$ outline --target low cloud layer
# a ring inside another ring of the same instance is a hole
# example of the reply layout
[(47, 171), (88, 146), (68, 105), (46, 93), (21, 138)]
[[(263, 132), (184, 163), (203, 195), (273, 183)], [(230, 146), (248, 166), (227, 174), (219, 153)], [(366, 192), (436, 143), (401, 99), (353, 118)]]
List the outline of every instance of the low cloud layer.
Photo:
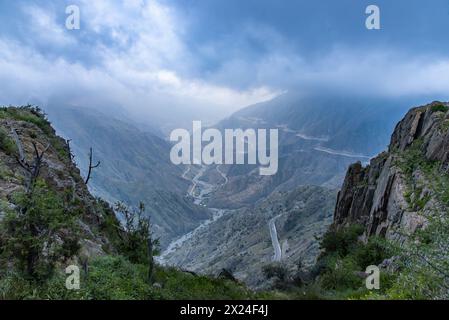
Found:
[(0, 104), (23, 104), (37, 101), (45, 105), (54, 99), (72, 105), (98, 106), (117, 105), (134, 114), (150, 115), (154, 112), (171, 116), (173, 111), (185, 110), (186, 116), (217, 120), (247, 105), (271, 99), (285, 91), (301, 89), (306, 91), (333, 90), (383, 96), (432, 95), (438, 98), (446, 97), (449, 90), (449, 56), (439, 51), (411, 49), (406, 45), (377, 41), (375, 47), (363, 42), (358, 45), (350, 36), (332, 39), (330, 43), (309, 51), (300, 46), (301, 39), (293, 38), (283, 28), (255, 13), (247, 12), (247, 19), (240, 19), (228, 30), (217, 28), (224, 21), (217, 21), (215, 26), (204, 20), (203, 28), (222, 30), (214, 35), (197, 32), (205, 9), (192, 7), (190, 11), (176, 2), (132, 0), (122, 1), (83, 1), (72, 1), (81, 8), (81, 30), (72, 31), (65, 29), (65, 7), (69, 2), (50, 5), (42, 1), (19, 1), (2, 12), (7, 22), (14, 25), (0, 32)]

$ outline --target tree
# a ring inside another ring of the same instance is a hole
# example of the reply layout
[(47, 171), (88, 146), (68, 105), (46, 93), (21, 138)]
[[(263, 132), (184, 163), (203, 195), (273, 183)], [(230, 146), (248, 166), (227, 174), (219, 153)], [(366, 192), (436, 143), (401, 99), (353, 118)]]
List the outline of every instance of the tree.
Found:
[(131, 262), (144, 264), (148, 266), (148, 280), (151, 284), (154, 280), (154, 260), (153, 256), (155, 255), (158, 245), (158, 240), (153, 240), (151, 234), (151, 228), (150, 219), (145, 214), (145, 206), (143, 202), (140, 202), (137, 210), (131, 209), (121, 202), (115, 204), (115, 211), (122, 216), (125, 229), (125, 233), (121, 250), (128, 258)]
[(51, 275), (56, 261), (66, 259), (73, 256), (79, 249), (75, 222), (76, 212), (65, 199), (52, 190), (40, 176), (41, 170), (45, 163), (44, 156), (50, 145), (40, 151), (38, 145), (33, 141), (34, 156), (31, 162), (27, 162), (22, 144), (17, 134), (15, 134), (15, 139), (18, 149), (22, 151), (16, 159), (19, 165), (24, 169), (26, 178), (24, 191), (15, 193), (12, 200), (15, 205), (14, 209), (8, 211), (2, 225), (4, 229), (5, 236), (2, 255), (6, 256), (7, 260), (16, 262), (17, 266), (29, 277), (35, 280), (42, 280)]
[(5, 242), (3, 254), (7, 256), (8, 260), (14, 260), (19, 268), (28, 277), (34, 280), (43, 280), (51, 276), (56, 262), (68, 259), (78, 252), (79, 246), (76, 230), (76, 211), (71, 209), (69, 205), (40, 178), (33, 182), (32, 191), (16, 193), (13, 200), (16, 206), (15, 210), (8, 212), (4, 220), (5, 236)]
[[(42, 150), (44, 151), (39, 151), (37, 144), (33, 141), (32, 143), (34, 151), (34, 160), (30, 163), (27, 161), (23, 151), (23, 147), (20, 140), (16, 134), (16, 141), (19, 151), (19, 155), (16, 159), (18, 163), (26, 172), (27, 177), (26, 186), (26, 192), (31, 193), (33, 188), (36, 181), (39, 176), (41, 168), (44, 164), (43, 162), (43, 158), (50, 146), (49, 144)], [(12, 132), (16, 133), (13, 128)]]

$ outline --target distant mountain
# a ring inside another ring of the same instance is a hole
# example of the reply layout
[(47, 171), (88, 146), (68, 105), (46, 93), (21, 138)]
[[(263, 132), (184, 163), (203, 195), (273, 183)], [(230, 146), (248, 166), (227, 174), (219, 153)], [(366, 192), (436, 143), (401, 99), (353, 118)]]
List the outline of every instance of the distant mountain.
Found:
[(292, 92), (280, 96), (270, 101), (250, 106), (235, 113), (221, 124), (242, 125), (250, 125), (257, 124), (273, 128), (277, 126), (284, 130), (291, 130), (305, 139), (319, 142), (324, 147), (360, 154), (371, 155), (377, 154), (386, 147), (392, 130), (403, 114), (409, 109), (410, 101), (403, 99), (388, 99), (361, 97), (355, 95), (333, 95), (327, 94), (319, 95), (311, 94), (307, 95)]
[(287, 93), (270, 101), (247, 107), (217, 124), (218, 129), (235, 128), (279, 128), (279, 170), (275, 176), (260, 176), (254, 166), (231, 165), (226, 167), (229, 183), (215, 194), (210, 204), (216, 207), (229, 206), (235, 208), (251, 204), (274, 191), (283, 191), (306, 185), (318, 185), (333, 188), (340, 187), (347, 167), (356, 160), (365, 162), (385, 148), (388, 142), (390, 133), (407, 105), (406, 101), (373, 99), (363, 99), (356, 96), (326, 95), (302, 95), (294, 93)]
[(196, 227), (200, 221), (207, 219), (210, 215), (202, 208), (195, 205), (184, 197), (189, 186), (190, 182), (182, 178), (183, 168), (172, 164), (169, 157), (170, 147), (169, 143), (157, 136), (152, 132), (146, 132), (129, 123), (89, 108), (61, 107), (48, 107), (46, 111), (56, 130), (67, 139), (72, 139), (71, 148), (76, 157), (76, 161), (83, 173), (87, 173), (89, 147), (93, 147), (94, 161), (101, 160), (101, 166), (93, 171), (92, 178), (89, 183), (89, 187), (95, 194), (113, 203), (118, 200), (123, 201), (130, 205), (137, 206), (140, 200), (144, 202), (153, 222), (156, 235), (160, 237), (163, 247), (174, 238), (188, 232)]

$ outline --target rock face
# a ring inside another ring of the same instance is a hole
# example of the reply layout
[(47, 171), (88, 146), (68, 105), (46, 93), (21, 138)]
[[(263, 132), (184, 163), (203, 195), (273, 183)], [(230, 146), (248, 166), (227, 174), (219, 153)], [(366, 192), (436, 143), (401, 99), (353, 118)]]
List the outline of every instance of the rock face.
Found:
[(0, 109), (0, 222), (6, 211), (14, 208), (14, 197), (16, 193), (25, 190), (26, 171), (19, 163), (18, 159), (20, 158), (29, 163), (33, 161), (35, 153), (33, 143), (40, 153), (46, 149), (43, 159), (43, 164), (38, 178), (45, 181), (51, 189), (59, 195), (64, 195), (76, 201), (80, 214), (77, 222), (80, 232), (79, 236), (81, 249), (76, 259), (84, 260), (115, 251), (114, 247), (109, 240), (105, 227), (106, 220), (119, 224), (112, 209), (104, 202), (96, 199), (89, 192), (86, 185), (80, 175), (80, 171), (73, 162), (70, 153), (69, 147), (66, 141), (56, 135), (54, 130), (41, 114), (34, 114), (32, 110), (11, 108)]
[(338, 195), (334, 218), (333, 227), (338, 229), (350, 224), (360, 224), (365, 226), (365, 237), (376, 235), (400, 241), (402, 232), (412, 233), (426, 225), (426, 214), (440, 212), (445, 210), (440, 201), (436, 185), (430, 175), (431, 168), (438, 167), (439, 172), (447, 171), (449, 164), (449, 120), (448, 103), (434, 102), (430, 104), (410, 110), (403, 120), (399, 122), (394, 131), (388, 151), (382, 153), (373, 159), (368, 166), (364, 167), (359, 163), (352, 164), (348, 170), (341, 190)]

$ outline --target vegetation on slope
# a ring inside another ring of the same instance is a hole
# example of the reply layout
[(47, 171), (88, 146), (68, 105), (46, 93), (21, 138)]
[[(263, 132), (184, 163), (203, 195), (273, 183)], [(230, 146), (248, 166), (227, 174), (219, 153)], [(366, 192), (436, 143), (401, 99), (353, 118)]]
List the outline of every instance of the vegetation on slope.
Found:
[[(145, 216), (143, 203), (135, 210), (119, 203), (114, 210), (122, 216), (123, 225), (119, 222), (110, 206), (105, 202), (98, 199), (94, 201), (93, 208), (87, 208), (93, 198), (87, 194), (85, 198), (79, 198), (73, 188), (59, 189), (53, 180), (58, 178), (48, 173), (45, 152), (55, 150), (59, 159), (66, 165), (72, 165), (70, 151), (60, 138), (56, 137), (50, 124), (39, 108), (27, 106), (19, 108), (8, 107), (0, 109), (0, 118), (7, 122), (0, 132), (0, 152), (4, 183), (13, 182), (15, 190), (0, 202), (0, 299), (240, 299), (255, 298), (254, 294), (242, 285), (230, 280), (199, 276), (174, 269), (154, 266), (153, 255), (157, 253), (157, 241), (151, 237), (149, 220)], [(7, 129), (9, 120), (15, 120), (15, 126), (29, 124), (36, 129), (30, 134), (36, 152), (32, 161), (21, 159), (17, 148)], [(88, 226), (96, 237), (106, 237), (109, 243), (100, 249), (105, 253), (86, 257), (80, 256), (81, 242), (86, 240), (80, 228), (86, 222), (99, 219), (101, 223)], [(67, 290), (65, 268), (69, 264), (81, 264), (80, 290)], [(41, 143), (34, 142), (41, 134), (45, 135), (45, 140), (50, 141), (51, 148), (42, 150)], [(84, 184), (78, 173), (71, 172), (77, 184)], [(89, 216), (94, 211), (97, 217)], [(67, 167), (62, 170), (72, 170)]]
[[(352, 225), (337, 231), (330, 229), (321, 240), (322, 253), (312, 273), (314, 280), (303, 286), (303, 296), (327, 299), (449, 299), (449, 176), (440, 162), (427, 160), (423, 153), (423, 139), (418, 139), (403, 152), (394, 151), (395, 164), (405, 182), (406, 188), (404, 195), (409, 207), (406, 209), (419, 214), (426, 222), (424, 227), (413, 233), (406, 233), (398, 230), (405, 240), (398, 242), (372, 236), (362, 242), (363, 226)], [(380, 290), (366, 290), (363, 273), (368, 265), (381, 265)]]

